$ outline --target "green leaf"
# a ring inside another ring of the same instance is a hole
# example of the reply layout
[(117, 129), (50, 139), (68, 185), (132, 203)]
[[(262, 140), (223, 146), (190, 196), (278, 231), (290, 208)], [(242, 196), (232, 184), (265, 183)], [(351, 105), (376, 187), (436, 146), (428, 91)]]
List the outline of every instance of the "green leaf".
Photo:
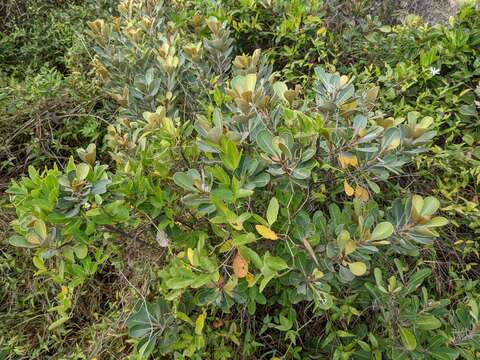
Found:
[(273, 87), (274, 92), (277, 97), (284, 101), (287, 101), (284, 95), (284, 93), (288, 90), (287, 86), (284, 82), (278, 81), (274, 83), (272, 87)]
[(275, 276), (275, 274), (270, 274), (270, 275), (263, 277), (262, 281), (261, 282), (259, 287), (259, 291), (260, 293), (263, 292), (263, 291), (272, 278), (276, 277)]
[(194, 279), (190, 278), (173, 277), (165, 281), (165, 285), (170, 289), (181, 289), (189, 287), (194, 281)]
[(278, 325), (273, 326), (280, 331), (286, 332), (287, 331), (291, 329), (293, 325), (293, 321), (290, 319), (282, 315), (279, 315), (279, 325)]
[(222, 150), (220, 154), (220, 157), (225, 166), (230, 170), (233, 171), (237, 169), (240, 162), (241, 157), (241, 153), (233, 141), (226, 137), (224, 137), (221, 142)]
[(281, 271), (287, 268), (288, 268), (288, 264), (282, 258), (273, 256), (267, 253), (264, 257), (264, 264), (269, 268), (275, 271)]
[(427, 227), (441, 227), (446, 225), (450, 222), (444, 217), (435, 217), (427, 223), (426, 224)]
[(266, 217), (269, 224), (270, 225), (272, 225), (277, 219), (279, 209), (279, 205), (278, 201), (274, 196), (270, 201), (267, 210)]
[(266, 130), (262, 130), (257, 134), (256, 139), (257, 143), (262, 150), (266, 153), (271, 156), (275, 156), (279, 157), (279, 154), (277, 150), (273, 144), (273, 138), (271, 134), (267, 131)]
[(33, 244), (27, 241), (24, 236), (18, 235), (13, 235), (8, 240), (10, 245), (18, 247), (29, 248), (34, 248), (38, 246), (35, 244)]
[(408, 351), (414, 351), (416, 348), (417, 344), (416, 339), (412, 331), (407, 328), (403, 327), (399, 327), (400, 336), (403, 344)]
[(74, 247), (73, 250), (74, 251), (76, 256), (80, 259), (84, 259), (87, 256), (88, 252), (88, 248), (87, 246), (83, 244), (79, 244)]
[(419, 270), (414, 274), (412, 275), (407, 284), (407, 292), (410, 292), (416, 289), (425, 279), (431, 275), (432, 271), (430, 268), (426, 268)]
[(424, 314), (426, 315), (420, 315), (415, 321), (415, 326), (418, 328), (422, 330), (434, 330), (439, 328), (443, 325), (442, 324), (435, 316), (428, 314)]
[(249, 260), (254, 264), (256, 268), (260, 270), (263, 266), (263, 264), (262, 260), (258, 254), (253, 250), (246, 246), (239, 246), (239, 248), (238, 249), (242, 257)]
[(439, 200), (434, 197), (429, 197), (425, 198), (424, 201), (423, 206), (420, 213), (421, 216), (429, 216), (436, 212), (440, 206), (440, 204)]
[(368, 179), (367, 178), (367, 182), (371, 190), (376, 194), (380, 194), (381, 191), (379, 186), (374, 182)]
[(33, 257), (33, 263), (36, 268), (40, 270), (44, 270), (46, 269), (45, 266), (43, 259), (40, 257), (37, 256)]
[(389, 237), (393, 234), (394, 229), (392, 224), (388, 222), (384, 222), (377, 224), (377, 225), (373, 231), (370, 240), (373, 241), (381, 240), (385, 239)]
[(173, 175), (173, 179), (175, 183), (176, 184), (181, 187), (187, 190), (195, 192), (198, 192), (198, 189), (194, 186), (193, 185), (193, 179), (189, 174), (182, 172), (178, 172)]
[(240, 246), (248, 244), (256, 241), (256, 237), (255, 234), (251, 233), (249, 233), (240, 235), (234, 237), (232, 243), (233, 246)]
[(70, 318), (68, 317), (61, 317), (61, 318), (53, 322), (48, 328), (49, 331), (53, 330), (58, 327), (62, 325), (64, 323)]

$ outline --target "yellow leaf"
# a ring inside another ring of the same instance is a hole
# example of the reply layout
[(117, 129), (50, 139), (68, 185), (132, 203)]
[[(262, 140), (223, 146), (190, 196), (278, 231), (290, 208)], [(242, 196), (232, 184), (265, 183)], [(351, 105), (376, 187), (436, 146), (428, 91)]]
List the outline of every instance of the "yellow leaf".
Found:
[(248, 273), (245, 278), (247, 282), (249, 288), (253, 286), (255, 283), (255, 278), (252, 274)]
[(237, 252), (237, 253), (234, 258), (233, 261), (232, 265), (234, 273), (238, 278), (243, 278), (247, 276), (248, 272), (248, 261), (244, 258)]
[(353, 196), (354, 194), (354, 189), (350, 186), (346, 180), (344, 180), (344, 190), (347, 196)]
[(358, 261), (359, 262), (349, 263), (348, 265), (351, 272), (356, 276), (361, 276), (365, 274), (367, 269), (366, 265), (362, 262)]
[(341, 154), (338, 156), (338, 160), (342, 168), (346, 168), (348, 166), (349, 162), (349, 161), (348, 157), (345, 156)]
[(277, 234), (272, 230), (269, 228), (265, 226), (257, 224), (255, 227), (258, 233), (263, 237), (270, 240), (277, 240), (278, 238)]
[(197, 317), (195, 324), (195, 334), (198, 335), (202, 335), (203, 330), (205, 323), (206, 315), (204, 312)]
[(224, 253), (230, 251), (233, 246), (233, 244), (231, 240), (227, 240), (220, 246), (219, 251), (220, 253)]
[(355, 191), (355, 197), (362, 200), (362, 201), (366, 202), (369, 200), (369, 196), (368, 191), (364, 188), (358, 185), (357, 184)]
[(351, 165), (354, 167), (358, 167), (358, 159), (356, 155), (354, 155), (351, 157), (350, 164)]
[(193, 250), (190, 248), (188, 248), (187, 251), (187, 257), (191, 265), (192, 264), (193, 266), (194, 262), (194, 257), (193, 259), (194, 254)]
[(338, 156), (338, 160), (342, 168), (346, 168), (350, 165), (353, 167), (358, 167), (358, 160), (357, 156), (347, 152), (343, 152)]

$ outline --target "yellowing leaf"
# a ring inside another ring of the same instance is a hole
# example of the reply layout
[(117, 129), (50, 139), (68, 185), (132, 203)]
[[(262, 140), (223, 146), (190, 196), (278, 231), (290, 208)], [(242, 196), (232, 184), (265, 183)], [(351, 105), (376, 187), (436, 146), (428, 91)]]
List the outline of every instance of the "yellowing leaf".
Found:
[(29, 243), (33, 245), (39, 245), (41, 242), (41, 238), (40, 240), (39, 236), (34, 233), (28, 233), (25, 237), (25, 238), (27, 241)]
[(324, 273), (320, 270), (317, 268), (316, 267), (312, 273), (313, 277), (317, 280), (322, 278), (324, 277)]
[(47, 236), (47, 228), (45, 222), (39, 219), (38, 219), (34, 222), (33, 226), (36, 233), (40, 238), (45, 239)]
[(235, 230), (239, 231), (243, 229), (243, 224), (239, 223), (241, 224), (234, 222), (230, 224)]
[(234, 257), (232, 265), (234, 273), (238, 278), (243, 278), (247, 276), (248, 272), (248, 261), (244, 258), (238, 253)]
[(354, 190), (345, 179), (344, 184), (344, 190), (347, 196), (353, 196), (354, 194)]
[(351, 240), (350, 241), (346, 243), (344, 249), (345, 255), (348, 255), (354, 252), (357, 248), (357, 246), (355, 242)]
[(393, 139), (389, 145), (387, 150), (391, 150), (395, 149), (400, 145), (401, 141), (399, 137), (398, 137), (394, 139)]
[(345, 86), (348, 82), (349, 80), (348, 76), (344, 75), (343, 74), (340, 78), (340, 85), (341, 87)]
[(206, 315), (205, 313), (201, 313), (197, 318), (195, 322), (195, 334), (197, 335), (201, 335), (203, 331), (204, 326), (206, 317)]
[(349, 263), (348, 265), (351, 272), (356, 276), (361, 276), (365, 274), (367, 269), (366, 265), (362, 262), (358, 261), (359, 262)]
[(255, 227), (258, 233), (263, 237), (270, 240), (277, 240), (278, 238), (277, 234), (274, 231), (267, 227), (259, 224), (255, 226)]
[(423, 198), (419, 195), (414, 194), (412, 198), (412, 205), (411, 214), (414, 221), (417, 221), (419, 218), (423, 208), (424, 202)]
[(369, 199), (369, 195), (368, 191), (364, 188), (358, 185), (357, 185), (355, 189), (355, 197), (362, 200), (362, 201), (367, 202)]

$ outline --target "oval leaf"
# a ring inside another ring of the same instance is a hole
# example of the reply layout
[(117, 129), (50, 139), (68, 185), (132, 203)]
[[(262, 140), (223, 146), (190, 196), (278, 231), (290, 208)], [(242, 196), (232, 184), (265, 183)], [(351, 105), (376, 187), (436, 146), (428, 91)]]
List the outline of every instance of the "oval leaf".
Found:
[(399, 327), (400, 336), (403, 344), (408, 351), (414, 351), (416, 348), (417, 342), (416, 344), (416, 339), (412, 331), (407, 328), (403, 327)]
[(278, 238), (277, 234), (274, 231), (267, 227), (263, 225), (259, 225), (259, 224), (255, 226), (255, 227), (258, 233), (263, 237), (270, 240), (277, 240)]
[(266, 217), (269, 224), (270, 225), (272, 225), (276, 221), (278, 216), (279, 206), (278, 200), (274, 197), (270, 200), (270, 201), (269, 205), (267, 209)]
[(351, 272), (356, 276), (361, 276), (365, 274), (367, 269), (366, 265), (362, 262), (358, 261), (359, 262), (349, 263), (348, 265)]
[(239, 278), (243, 278), (247, 276), (248, 272), (248, 261), (244, 258), (238, 253), (237, 253), (233, 260), (233, 261), (232, 265), (235, 276)]
[(371, 236), (371, 240), (374, 241), (381, 240), (385, 239), (389, 237), (393, 234), (394, 229), (392, 224), (388, 222), (384, 222), (377, 224)]

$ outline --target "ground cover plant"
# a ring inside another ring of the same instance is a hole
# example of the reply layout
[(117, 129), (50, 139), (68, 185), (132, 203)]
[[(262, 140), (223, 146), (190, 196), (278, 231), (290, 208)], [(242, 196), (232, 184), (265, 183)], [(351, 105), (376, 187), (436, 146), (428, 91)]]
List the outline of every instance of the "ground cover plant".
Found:
[[(91, 94), (102, 101), (82, 103), (80, 130), (73, 130), (61, 123), (56, 130), (60, 140), (67, 139), (60, 158), (34, 152), (15, 177), (15, 160), (3, 161), (11, 180), (5, 192), (0, 274), (6, 285), (0, 294), (0, 356), (6, 358), (143, 359), (477, 359), (480, 353), (478, 268), (479, 186), (480, 29), (478, 4), (463, 3), (451, 19), (425, 23), (419, 15), (403, 13), (424, 8), (418, 1), (408, 6), (376, 1), (193, 1), (125, 0), (88, 8), (100, 18), (77, 21), (85, 26), (79, 41), (91, 45), (81, 50), (69, 45), (91, 65), (83, 64), (63, 80), (82, 99)], [(37, 83), (52, 78), (32, 67)], [(29, 74), (17, 89), (28, 93)], [(60, 60), (56, 56), (43, 60), (52, 67)], [(28, 143), (37, 141), (37, 134), (22, 137)], [(7, 74), (15, 80), (19, 67)], [(48, 98), (59, 98), (47, 87)]]

